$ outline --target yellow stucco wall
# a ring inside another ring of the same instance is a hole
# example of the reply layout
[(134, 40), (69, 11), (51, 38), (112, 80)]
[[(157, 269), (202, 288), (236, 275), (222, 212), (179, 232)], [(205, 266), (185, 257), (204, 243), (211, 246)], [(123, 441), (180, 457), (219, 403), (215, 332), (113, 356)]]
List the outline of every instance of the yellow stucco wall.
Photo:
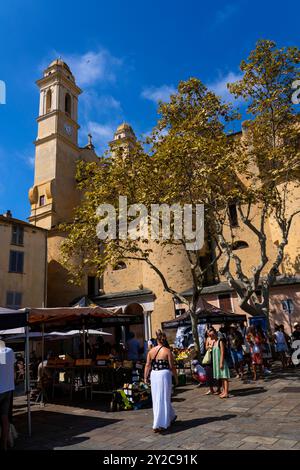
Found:
[(48, 241), (48, 296), (47, 303), (48, 307), (69, 306), (72, 301), (76, 298), (85, 295), (87, 292), (87, 283), (85, 282), (80, 286), (70, 284), (67, 270), (62, 266), (61, 261), (60, 248), (61, 244), (65, 238), (64, 234), (54, 230), (49, 232)]
[[(45, 291), (45, 269), (46, 265), (45, 261), (46, 251), (46, 231), (40, 230), (35, 227), (24, 226), (24, 246), (11, 245), (12, 235), (12, 223), (0, 220), (0, 244), (1, 248), (0, 253), (0, 306), (6, 306), (7, 291), (10, 291), (22, 293), (22, 303), (21, 307), (43, 307)], [(9, 262), (10, 250), (19, 251), (24, 252), (24, 273), (9, 273)]]

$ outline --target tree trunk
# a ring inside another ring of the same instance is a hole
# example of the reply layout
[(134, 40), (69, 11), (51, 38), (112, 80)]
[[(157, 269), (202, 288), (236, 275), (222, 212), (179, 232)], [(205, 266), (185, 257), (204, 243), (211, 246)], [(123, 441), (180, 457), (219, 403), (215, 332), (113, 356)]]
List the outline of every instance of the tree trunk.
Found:
[(190, 313), (191, 322), (193, 339), (194, 340), (195, 350), (197, 355), (197, 359), (200, 360), (201, 358), (201, 354), (199, 340), (198, 327), (198, 321), (196, 313), (196, 303), (193, 303)]

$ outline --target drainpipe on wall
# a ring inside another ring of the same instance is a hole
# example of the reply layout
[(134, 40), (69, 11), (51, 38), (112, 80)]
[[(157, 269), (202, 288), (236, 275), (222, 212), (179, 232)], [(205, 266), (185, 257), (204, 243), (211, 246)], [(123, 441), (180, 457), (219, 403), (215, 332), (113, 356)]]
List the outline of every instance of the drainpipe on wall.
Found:
[(144, 320), (144, 337), (145, 341), (148, 341), (149, 339), (148, 321), (148, 312), (146, 311), (143, 312)]
[(48, 264), (47, 260), (48, 242), (48, 231), (46, 231), (45, 236), (45, 254), (44, 271), (45, 269), (44, 276), (44, 293), (43, 306), (44, 308), (47, 307), (47, 280)]

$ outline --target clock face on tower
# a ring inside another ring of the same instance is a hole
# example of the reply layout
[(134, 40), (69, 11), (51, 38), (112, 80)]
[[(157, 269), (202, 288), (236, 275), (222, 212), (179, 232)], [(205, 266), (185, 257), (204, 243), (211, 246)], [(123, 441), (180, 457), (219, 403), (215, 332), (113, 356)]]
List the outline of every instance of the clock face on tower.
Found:
[(67, 135), (71, 136), (72, 134), (72, 130), (73, 130), (71, 125), (68, 125), (66, 122), (64, 125), (64, 129)]

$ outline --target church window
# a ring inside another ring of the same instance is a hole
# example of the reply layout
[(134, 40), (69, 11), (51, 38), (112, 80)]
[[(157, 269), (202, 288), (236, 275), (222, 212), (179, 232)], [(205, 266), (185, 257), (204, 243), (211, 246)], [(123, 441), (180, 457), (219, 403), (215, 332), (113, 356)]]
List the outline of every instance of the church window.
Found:
[(244, 241), (240, 240), (236, 241), (232, 244), (232, 250), (237, 250), (247, 248), (249, 247), (248, 243)]
[(219, 296), (218, 294), (219, 308), (225, 311), (232, 311), (231, 294), (220, 294)]
[(47, 113), (51, 112), (52, 104), (52, 93), (50, 89), (47, 91), (46, 98), (46, 113)]
[(67, 113), (70, 117), (71, 115), (71, 97), (69, 93), (66, 93), (65, 98), (65, 109), (66, 115)]
[(98, 277), (92, 276), (88, 276), (88, 296), (91, 297), (99, 295), (100, 285), (100, 280)]
[(125, 269), (126, 269), (127, 266), (126, 265), (123, 261), (121, 261), (117, 263), (113, 268), (114, 271)]
[(42, 206), (45, 205), (45, 195), (41, 195), (43, 196), (40, 196), (40, 201), (39, 199), (40, 204), (38, 205)]
[(238, 216), (237, 211), (236, 204), (230, 204), (228, 207), (228, 211), (230, 226), (233, 227), (237, 227), (238, 225)]

